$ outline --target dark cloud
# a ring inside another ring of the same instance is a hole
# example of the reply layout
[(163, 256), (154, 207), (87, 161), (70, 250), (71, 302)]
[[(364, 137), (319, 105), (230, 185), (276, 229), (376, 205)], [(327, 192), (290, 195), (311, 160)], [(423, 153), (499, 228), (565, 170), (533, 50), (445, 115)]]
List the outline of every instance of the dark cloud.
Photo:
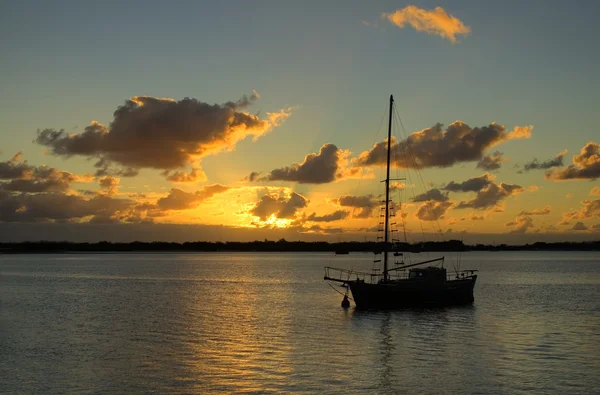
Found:
[(579, 221), (573, 226), (572, 230), (579, 231), (587, 231), (588, 229), (588, 228), (584, 223)]
[(313, 213), (306, 218), (307, 221), (318, 222), (331, 222), (343, 219), (347, 217), (348, 217), (349, 213), (346, 211), (342, 210), (338, 210), (334, 212), (333, 213), (321, 216), (317, 216), (316, 213)]
[(477, 164), (476, 168), (481, 168), (488, 171), (491, 171), (499, 169), (501, 165), (505, 160), (503, 157), (503, 153), (499, 152), (500, 151), (496, 151), (490, 155), (484, 156)]
[(170, 191), (168, 195), (157, 200), (156, 207), (161, 210), (184, 210), (197, 207), (201, 202), (217, 194), (223, 193), (231, 188), (218, 184), (206, 186), (194, 193), (190, 193), (174, 188)]
[(281, 219), (285, 218), (289, 219), (295, 217), (298, 209), (306, 207), (309, 201), (305, 197), (294, 192), (292, 192), (289, 197), (273, 194), (269, 194), (262, 196), (260, 200), (253, 206), (249, 212), (254, 216), (259, 218), (263, 221), (265, 221), (272, 215)]
[(448, 209), (454, 204), (449, 201), (438, 202), (434, 201), (428, 201), (421, 205), (415, 213), (415, 216), (421, 220), (426, 221), (434, 221), (439, 219), (443, 217)]
[(116, 199), (106, 196), (96, 196), (90, 199), (75, 195), (69, 195), (61, 193), (40, 193), (35, 194), (4, 195), (0, 200), (0, 221), (9, 222), (66, 221), (88, 217), (95, 217), (110, 218), (133, 207), (135, 202), (129, 199)]
[(413, 199), (414, 202), (423, 202), (431, 200), (434, 201), (443, 202), (448, 200), (448, 195), (447, 193), (443, 193), (438, 189), (434, 188), (422, 194), (417, 195)]
[(525, 233), (529, 229), (535, 227), (533, 223), (533, 219), (528, 216), (518, 215), (515, 220), (507, 223), (505, 226), (514, 228), (509, 233)]
[(141, 168), (149, 168), (165, 170), (181, 169), (193, 164), (203, 156), (232, 148), (238, 141), (250, 136), (259, 137), (290, 115), (284, 109), (279, 113), (267, 113), (267, 119), (262, 119), (258, 116), (247, 112), (245, 108), (259, 96), (254, 94), (250, 97), (244, 97), (238, 101), (221, 104), (208, 104), (195, 99), (186, 98), (180, 101), (144, 96), (133, 97), (115, 110), (113, 119), (108, 127), (94, 121), (78, 134), (68, 134), (63, 130), (45, 129), (38, 132), (36, 142), (49, 148), (51, 153), (58, 156), (68, 157), (76, 155), (98, 159), (96, 166), (99, 170), (98, 175), (115, 174), (111, 167), (115, 165), (121, 168), (121, 176), (134, 173)]
[(110, 176), (107, 176), (103, 177), (98, 180), (99, 186), (103, 189), (105, 193), (109, 195), (113, 195), (117, 193), (118, 188), (120, 181), (120, 179), (116, 177)]
[(456, 207), (456, 209), (468, 208), (479, 209), (484, 209), (494, 207), (500, 200), (523, 191), (522, 187), (518, 185), (500, 183), (499, 185), (491, 183), (486, 186), (477, 192), (476, 197), (471, 200), (466, 202), (464, 201), (460, 202)]
[[(301, 183), (319, 184), (332, 182), (345, 176), (343, 166), (345, 159), (346, 152), (339, 149), (333, 144), (328, 143), (321, 147), (318, 154), (312, 153), (306, 156), (303, 162), (294, 164), (290, 166), (272, 170), (269, 174), (264, 177), (257, 179), (257, 172), (251, 173), (248, 179), (252, 180), (271, 181), (289, 181)], [(352, 169), (355, 173), (359, 169)]]
[(91, 181), (91, 177), (84, 177), (54, 168), (43, 165), (39, 166), (32, 166), (21, 160), (22, 153), (20, 152), (10, 160), (5, 162), (0, 162), (0, 179), (10, 180), (5, 182), (0, 182), (0, 189), (12, 192), (38, 193), (43, 192), (56, 192), (65, 191), (69, 188), (70, 183)]
[(206, 180), (206, 176), (202, 169), (198, 168), (194, 168), (188, 173), (177, 171), (166, 171), (161, 174), (166, 177), (167, 180), (172, 182), (179, 183), (191, 183), (199, 181), (203, 181)]
[[(512, 132), (507, 132), (504, 126), (493, 123), (487, 126), (472, 128), (461, 121), (455, 121), (445, 131), (439, 123), (432, 127), (412, 134), (400, 142), (392, 141), (392, 162), (396, 167), (409, 168), (447, 167), (461, 162), (478, 161), (482, 159), (483, 153), (495, 145), (507, 140), (531, 137), (532, 126), (520, 127), (515, 127)], [(370, 150), (361, 154), (356, 161), (358, 165), (375, 166), (382, 166), (386, 165), (387, 149), (387, 140), (377, 144)]]
[(523, 210), (517, 215), (521, 216), (540, 215), (547, 215), (551, 213), (551, 206), (548, 205), (542, 209), (535, 209), (530, 211), (524, 210)]
[(371, 216), (373, 209), (380, 203), (372, 195), (360, 196), (343, 195), (339, 198), (332, 201), (342, 207), (350, 207), (355, 209), (353, 216), (356, 218), (367, 218)]
[(4, 162), (0, 162), (0, 179), (20, 179), (24, 178), (33, 171), (33, 167), (28, 165), (26, 161), (21, 161), (22, 153), (23, 152), (19, 152), (9, 160)]
[(557, 170), (557, 169), (546, 172), (546, 179), (557, 180), (584, 179), (594, 180), (600, 177), (600, 145), (594, 142), (588, 142), (581, 150), (579, 154), (573, 157), (573, 164), (562, 170)]
[(526, 163), (524, 166), (524, 171), (537, 170), (544, 170), (549, 169), (555, 167), (563, 167), (563, 158), (566, 154), (568, 150), (564, 150), (552, 159), (547, 160), (540, 163), (535, 157), (531, 162)]
[(44, 180), (36, 179), (16, 179), (4, 183), (0, 183), (0, 187), (6, 191), (17, 192), (37, 193), (42, 192), (58, 192), (67, 190), (69, 187), (69, 181), (62, 179), (48, 179)]
[(249, 176), (246, 179), (251, 182), (257, 181), (262, 173), (258, 172), (251, 172)]
[(457, 183), (452, 181), (442, 189), (454, 192), (477, 192), (484, 188), (492, 183), (492, 178), (489, 174), (484, 174), (484, 175), (467, 180), (461, 183)]

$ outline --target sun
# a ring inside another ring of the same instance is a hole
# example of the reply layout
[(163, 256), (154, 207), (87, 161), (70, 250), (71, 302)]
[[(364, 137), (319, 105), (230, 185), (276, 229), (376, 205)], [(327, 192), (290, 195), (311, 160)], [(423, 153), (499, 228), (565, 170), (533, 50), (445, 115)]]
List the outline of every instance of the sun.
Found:
[(262, 221), (256, 221), (256, 223), (260, 224), (261, 227), (280, 228), (289, 228), (293, 220), (284, 218), (279, 218), (274, 214), (270, 215), (266, 220)]

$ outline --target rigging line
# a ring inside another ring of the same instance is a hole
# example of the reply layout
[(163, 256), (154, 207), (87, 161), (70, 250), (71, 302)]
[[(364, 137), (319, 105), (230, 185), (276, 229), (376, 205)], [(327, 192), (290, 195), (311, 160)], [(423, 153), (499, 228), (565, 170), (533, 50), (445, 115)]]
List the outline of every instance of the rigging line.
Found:
[(354, 300), (353, 298), (344, 293), (343, 293), (333, 286), (331, 283), (327, 282), (328, 285), (335, 291), (341, 294), (342, 295), (347, 296), (349, 300)]
[[(419, 167), (415, 158), (414, 153), (411, 156), (413, 163), (415, 169), (421, 183), (421, 186), (426, 193), (425, 183)], [(444, 241), (444, 236), (439, 222), (439, 218), (435, 214), (432, 209), (428, 206), (426, 206), (427, 210), (428, 210), (431, 217), (435, 219), (440, 235), (440, 241)], [(396, 110), (396, 115), (403, 131), (405, 135), (407, 134), (406, 130), (403, 124), (400, 114)], [(450, 260), (455, 272), (457, 272), (457, 269), (451, 254), (449, 254)], [(425, 239), (422, 225), (420, 220), (420, 222), (423, 238)], [(406, 144), (408, 150), (412, 150), (409, 144)], [(436, 234), (435, 229), (433, 234)]]
[[(379, 125), (373, 136), (372, 140), (376, 142), (376, 137), (377, 135), (380, 131), (383, 124), (383, 122), (385, 118), (387, 107), (387, 105), (386, 105), (382, 114)], [(360, 185), (362, 181), (365, 176), (365, 169), (363, 168), (361, 172), (361, 175), (357, 184), (355, 188), (354, 187), (353, 195), (357, 195)], [(345, 229), (347, 224), (349, 220), (347, 216), (343, 221), (340, 228)]]
[[(403, 214), (404, 214), (402, 202), (402, 192), (406, 197), (406, 183), (403, 188), (397, 188), (397, 193), (399, 204), (400, 225), (402, 226), (403, 236), (404, 242), (408, 244), (408, 240), (406, 232), (406, 220)], [(397, 164), (400, 158), (399, 155), (398, 149), (392, 150), (393, 159), (393, 163), (396, 163), (395, 170), (397, 179), (400, 179), (400, 168)], [(398, 130), (397, 125), (396, 119), (394, 117), (393, 121), (395, 125), (394, 130), (394, 137), (396, 140), (396, 147), (398, 146), (398, 142), (401, 141), (400, 134), (396, 131)], [(406, 254), (403, 257), (403, 261), (411, 262), (411, 258), (410, 254), (406, 250)], [(397, 114), (397, 106), (394, 102), (394, 110)], [(406, 175), (409, 172), (405, 172)]]
[[(409, 154), (410, 145), (406, 143), (404, 151), (404, 158), (406, 159), (410, 158), (414, 161), (414, 157)], [(425, 237), (423, 225), (423, 224), (419, 217), (419, 225), (423, 239), (423, 241), (425, 241)], [(412, 178), (411, 173), (407, 170), (407, 174), (410, 181), (412, 184)], [(398, 120), (400, 120), (400, 117), (398, 112), (396, 109), (395, 113)], [(412, 194), (413, 200), (416, 196), (413, 188)], [(402, 127), (403, 132), (404, 130), (405, 139), (406, 137), (406, 132), (403, 126)], [(422, 185), (422, 188), (425, 189), (423, 184), (423, 180), (420, 180)], [(400, 125), (403, 125), (402, 124), (400, 121)], [(408, 170), (408, 165), (407, 168)], [(417, 174), (418, 176), (418, 171)]]
[[(444, 235), (438, 218), (434, 214), (428, 206), (430, 213), (435, 220), (440, 234), (440, 240), (443, 241), (444, 239)], [(423, 189), (425, 190), (423, 177), (413, 155), (413, 160), (416, 171), (420, 179)], [(403, 131), (406, 135), (406, 130), (403, 124), (402, 119), (397, 111), (395, 111)], [(451, 263), (456, 273), (458, 271), (451, 254), (449, 254)], [(410, 149), (409, 145), (406, 146)]]

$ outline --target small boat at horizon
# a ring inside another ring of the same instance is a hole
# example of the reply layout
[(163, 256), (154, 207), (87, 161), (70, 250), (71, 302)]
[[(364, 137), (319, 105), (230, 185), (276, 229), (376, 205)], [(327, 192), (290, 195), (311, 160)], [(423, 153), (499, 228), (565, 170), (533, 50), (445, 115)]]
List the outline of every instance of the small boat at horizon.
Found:
[[(384, 221), (379, 224), (384, 225), (381, 248), (373, 253), (383, 255), (383, 259), (378, 259), (374, 262), (383, 262), (383, 269), (374, 269), (370, 272), (359, 272), (352, 270), (330, 267), (325, 267), (325, 273), (324, 280), (336, 283), (341, 283), (351, 293), (357, 309), (390, 309), (412, 307), (449, 306), (469, 304), (474, 302), (473, 290), (477, 279), (476, 270), (456, 270), (450, 275), (444, 266), (444, 256), (415, 263), (404, 264), (405, 255), (412, 251), (399, 252), (393, 244), (399, 240), (390, 239), (390, 219), (392, 206), (390, 199), (390, 166), (392, 122), (394, 100), (391, 94), (389, 101), (389, 117), (387, 141), (387, 163), (385, 185), (385, 208)], [(392, 252), (395, 257), (403, 256), (402, 262), (395, 262), (396, 267), (389, 268), (389, 256)], [(342, 303), (342, 307), (349, 307), (347, 292)]]

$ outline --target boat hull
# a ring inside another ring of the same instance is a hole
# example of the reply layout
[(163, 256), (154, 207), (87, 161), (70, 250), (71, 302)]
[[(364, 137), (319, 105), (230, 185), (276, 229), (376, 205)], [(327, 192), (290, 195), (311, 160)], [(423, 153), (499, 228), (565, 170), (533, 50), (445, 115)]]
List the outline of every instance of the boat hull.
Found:
[(351, 281), (347, 282), (356, 305), (357, 309), (393, 309), (413, 307), (435, 307), (471, 304), (474, 300), (473, 292), (477, 276), (473, 275), (467, 278), (447, 281), (436, 284), (415, 280), (401, 280), (395, 282), (372, 284), (361, 281)]

